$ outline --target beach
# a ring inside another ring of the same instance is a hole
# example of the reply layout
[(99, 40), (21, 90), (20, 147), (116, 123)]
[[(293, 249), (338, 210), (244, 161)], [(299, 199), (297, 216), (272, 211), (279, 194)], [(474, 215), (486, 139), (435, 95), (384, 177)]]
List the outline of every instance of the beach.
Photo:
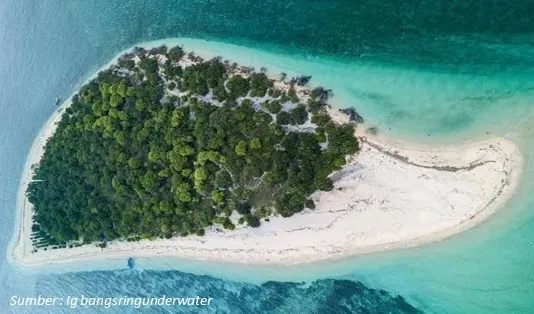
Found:
[[(43, 153), (43, 146), (53, 133), (62, 113), (71, 102), (65, 101), (42, 128), (33, 144), (26, 163), (19, 188), (17, 205), (19, 227), (9, 253), (11, 261), (24, 266), (34, 266), (96, 258), (118, 259), (132, 257), (177, 257), (189, 259), (254, 264), (287, 265), (325, 261), (374, 252), (412, 247), (442, 240), (466, 230), (482, 222), (510, 199), (519, 183), (523, 160), (521, 153), (514, 143), (505, 138), (491, 138), (445, 146), (411, 144), (367, 133), (365, 124), (356, 129), (361, 145), (360, 152), (350, 157), (346, 166), (331, 175), (335, 188), (329, 192), (316, 192), (312, 197), (316, 204), (315, 210), (306, 210), (289, 218), (273, 217), (258, 228), (238, 226), (234, 231), (224, 230), (220, 227), (211, 227), (203, 237), (193, 236), (132, 242), (110, 241), (104, 249), (92, 244), (79, 247), (32, 252), (31, 240), (32, 208), (25, 196), (26, 188), (32, 177), (32, 165), (38, 163)], [(328, 113), (339, 123), (348, 122), (348, 117), (332, 108)]]

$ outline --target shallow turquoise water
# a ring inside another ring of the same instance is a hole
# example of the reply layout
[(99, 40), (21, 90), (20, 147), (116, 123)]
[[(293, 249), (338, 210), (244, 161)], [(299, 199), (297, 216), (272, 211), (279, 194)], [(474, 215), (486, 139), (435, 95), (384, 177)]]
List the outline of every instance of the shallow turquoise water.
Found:
[[(4, 179), (0, 185), (0, 251), (5, 251), (12, 233), (16, 191), (25, 157), (37, 132), (53, 110), (56, 97), (68, 97), (79, 84), (121, 50), (136, 43), (170, 37), (191, 37), (208, 39), (212, 42), (182, 40), (188, 49), (209, 50), (247, 64), (267, 66), (272, 73), (280, 72), (312, 74), (312, 83), (334, 88), (335, 104), (354, 107), (384, 132), (421, 141), (453, 141), (469, 136), (481, 136), (488, 132), (509, 136), (519, 142), (526, 155), (524, 182), (513, 201), (486, 223), (462, 235), (428, 247), (355, 258), (339, 262), (283, 269), (239, 266), (170, 260), (138, 260), (137, 266), (155, 271), (129, 272), (113, 269), (125, 266), (125, 261), (107, 261), (88, 266), (72, 265), (37, 272), (17, 269), (0, 260), (0, 311), (25, 312), (7, 306), (8, 296), (15, 294), (60, 294), (134, 295), (211, 293), (219, 301), (205, 312), (292, 312), (341, 313), (355, 310), (346, 304), (370, 303), (384, 307), (365, 307), (371, 312), (380, 313), (395, 309), (399, 312), (410, 312), (410, 307), (388, 295), (375, 296), (369, 288), (382, 289), (403, 296), (411, 304), (427, 312), (444, 313), (529, 313), (534, 304), (534, 252), (533, 248), (534, 228), (532, 189), (528, 183), (533, 171), (532, 119), (534, 107), (534, 46), (530, 41), (534, 32), (534, 8), (529, 1), (402, 1), (398, 0), (358, 2), (352, 1), (171, 1), (155, 2), (138, 0), (126, 3), (102, 1), (6, 1), (0, 4), (0, 152), (0, 174)], [(365, 286), (339, 280), (312, 282), (320, 277), (362, 281)], [(270, 279), (287, 282), (262, 284)], [(307, 282), (303, 287), (286, 281)], [(165, 271), (170, 268), (178, 269), (187, 273)], [(237, 45), (221, 45), (215, 40)]]

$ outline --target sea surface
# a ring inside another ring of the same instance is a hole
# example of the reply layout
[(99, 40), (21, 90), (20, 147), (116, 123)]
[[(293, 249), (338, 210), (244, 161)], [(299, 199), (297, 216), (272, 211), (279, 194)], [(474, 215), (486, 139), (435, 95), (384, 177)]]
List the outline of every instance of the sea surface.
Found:
[[(302, 0), (286, 1), (214, 0), (162, 1), (2, 0), (0, 6), (0, 225), (0, 313), (68, 313), (69, 307), (14, 308), (9, 306), (10, 296), (84, 296), (99, 297), (124, 296), (208, 296), (215, 299), (208, 308), (143, 308), (143, 312), (242, 313), (442, 313), (532, 313), (534, 306), (534, 188), (530, 182), (534, 172), (534, 3), (530, 0), (375, 0), (366, 1)], [(463, 234), (442, 242), (415, 249), (376, 254), (334, 262), (282, 268), (232, 265), (169, 259), (138, 259), (135, 270), (128, 270), (126, 261), (96, 261), (89, 264), (60, 265), (43, 269), (24, 269), (8, 264), (5, 254), (14, 229), (16, 195), (22, 169), (32, 142), (42, 125), (54, 111), (56, 98), (66, 99), (94, 72), (122, 50), (136, 43), (177, 37), (186, 50), (210, 52), (241, 63), (268, 67), (269, 73), (310, 74), (314, 85), (323, 85), (333, 89), (335, 105), (354, 108), (385, 134), (421, 142), (453, 142), (491, 135), (509, 137), (519, 144), (525, 156), (525, 170), (520, 188), (512, 200), (487, 222)], [(78, 308), (79, 312), (137, 312), (131, 308), (93, 308)]]

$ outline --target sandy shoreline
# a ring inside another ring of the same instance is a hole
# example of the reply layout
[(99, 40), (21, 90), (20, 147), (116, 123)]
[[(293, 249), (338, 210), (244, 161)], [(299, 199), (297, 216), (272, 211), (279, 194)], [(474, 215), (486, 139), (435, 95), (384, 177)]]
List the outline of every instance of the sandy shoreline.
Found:
[[(20, 183), (17, 201), (18, 226), (14, 229), (16, 233), (8, 251), (8, 260), (24, 266), (33, 266), (100, 258), (154, 257), (159, 256), (238, 263), (286, 265), (338, 259), (359, 254), (416, 246), (441, 240), (468, 229), (483, 221), (510, 199), (518, 185), (523, 162), (521, 154), (516, 145), (507, 139), (495, 138), (451, 146), (434, 147), (408, 144), (374, 136), (367, 136), (359, 128), (358, 135), (364, 137), (361, 151), (341, 170), (332, 175), (335, 185), (334, 191), (317, 193), (313, 196), (317, 206), (314, 211), (305, 211), (290, 218), (273, 217), (258, 228), (237, 227), (235, 231), (207, 230), (205, 237), (194, 236), (164, 240), (145, 240), (133, 243), (113, 241), (103, 250), (93, 245), (31, 253), (31, 205), (25, 197), (25, 190), (32, 177), (31, 166), (40, 160), (46, 140), (55, 130), (55, 124), (71, 101), (66, 101), (56, 111), (40, 131), (30, 150)], [(348, 117), (332, 109), (331, 114), (340, 122)], [(159, 40), (154, 46), (165, 43)]]

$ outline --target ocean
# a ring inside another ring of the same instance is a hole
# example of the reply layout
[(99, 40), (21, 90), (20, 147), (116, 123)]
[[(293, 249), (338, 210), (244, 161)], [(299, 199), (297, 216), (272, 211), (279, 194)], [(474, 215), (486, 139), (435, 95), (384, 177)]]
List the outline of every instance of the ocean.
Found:
[[(186, 50), (211, 52), (244, 64), (268, 67), (269, 73), (308, 74), (313, 76), (311, 83), (334, 89), (334, 105), (354, 108), (385, 134), (419, 142), (453, 142), (490, 135), (509, 137), (519, 144), (525, 156), (525, 171), (518, 192), (508, 204), (484, 224), (445, 241), (414, 249), (361, 256), (340, 261), (291, 267), (242, 266), (171, 259), (138, 259), (134, 271), (127, 269), (127, 261), (97, 261), (88, 265), (61, 265), (39, 270), (21, 268), (8, 264), (4, 253), (0, 259), (0, 313), (68, 313), (68, 306), (31, 308), (9, 307), (10, 296), (35, 296), (142, 297), (163, 295), (181, 297), (209, 296), (215, 300), (209, 307), (143, 308), (143, 312), (260, 313), (494, 313), (529, 313), (534, 306), (534, 192), (529, 182), (534, 170), (534, 128), (534, 5), (529, 0), (339, 1), (248, 1), (226, 0), (156, 1), (119, 1), (4, 0), (0, 5), (0, 217), (0, 252), (6, 252), (13, 233), (17, 188), (26, 156), (39, 129), (54, 111), (56, 98), (65, 99), (99, 68), (122, 50), (138, 43), (177, 37)], [(137, 312), (132, 308), (78, 307), (79, 312)]]

